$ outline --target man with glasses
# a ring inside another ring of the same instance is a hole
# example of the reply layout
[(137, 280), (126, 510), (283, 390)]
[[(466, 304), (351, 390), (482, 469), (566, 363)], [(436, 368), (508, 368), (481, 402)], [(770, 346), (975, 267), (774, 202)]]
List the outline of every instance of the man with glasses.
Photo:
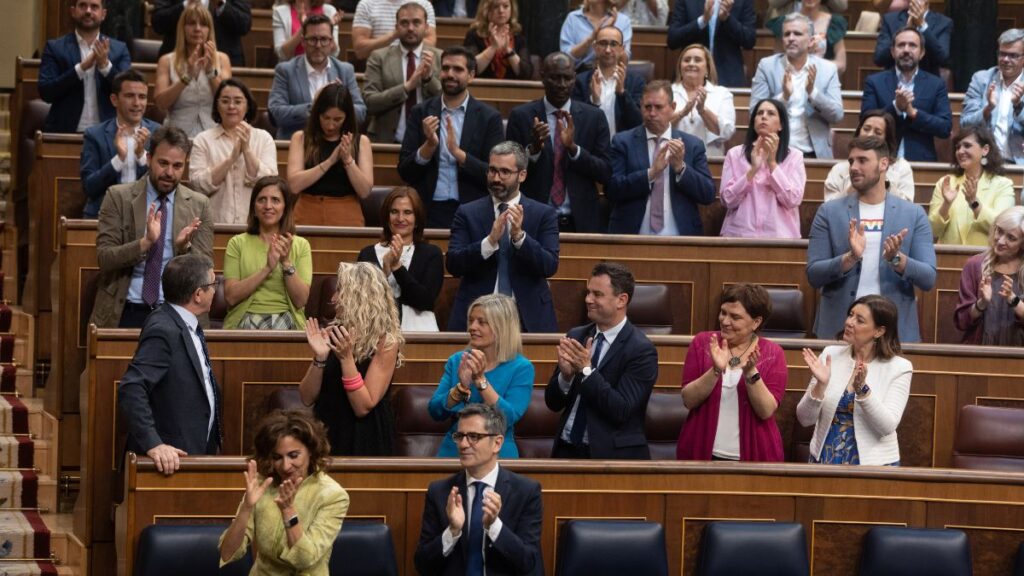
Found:
[(500, 467), (497, 456), (505, 439), (506, 417), (498, 408), (484, 404), (470, 404), (459, 412), (457, 431), (453, 434), (462, 470), (451, 476), (431, 483), (426, 494), (419, 541), (414, 557), (417, 572), (424, 576), (540, 575), (544, 573), (540, 545), (542, 518), (541, 486), (538, 482)]
[(895, 56), (892, 49), (896, 34), (907, 27), (920, 31), (923, 41), (924, 55), (920, 63), (921, 69), (938, 76), (940, 67), (947, 67), (949, 62), (951, 35), (954, 27), (951, 19), (943, 14), (929, 10), (929, 0), (910, 0), (908, 8), (897, 12), (890, 12), (883, 17), (874, 54), (874, 61), (877, 66), (888, 68), (895, 64)]
[(973, 76), (965, 96), (960, 125), (986, 125), (990, 127), (1004, 159), (1011, 159), (1016, 164), (1024, 164), (1024, 73), (1024, 29), (1008, 29), (998, 37), (998, 66), (976, 72)]
[(321, 14), (313, 14), (306, 18), (302, 26), (304, 53), (277, 65), (268, 101), (268, 110), (274, 123), (278, 127), (277, 140), (289, 140), (295, 132), (304, 128), (313, 102), (321, 89), (329, 83), (343, 83), (350, 93), (357, 117), (358, 123), (362, 124), (366, 116), (366, 107), (356, 81), (353, 65), (341, 61), (331, 55), (334, 49), (333, 26), (331, 19)]
[(465, 331), (467, 324), (467, 314), (470, 304), (479, 296), (491, 293), (501, 293), (515, 298), (523, 332), (556, 332), (557, 324), (547, 279), (557, 272), (559, 255), (559, 233), (555, 208), (521, 195), (519, 188), (527, 176), (527, 155), (520, 144), (508, 140), (491, 148), (487, 174), (490, 196), (463, 205), (457, 210), (451, 229), (446, 265), (452, 276), (461, 278), (448, 323), (448, 331)]
[(179, 457), (187, 455), (216, 455), (221, 445), (222, 431), (220, 394), (203, 332), (198, 317), (209, 312), (215, 293), (216, 282), (212, 260), (196, 253), (174, 257), (167, 265), (162, 281), (166, 302), (151, 313), (140, 335), (138, 347), (118, 387), (118, 407), (128, 430), (127, 450), (152, 458), (158, 470), (168, 476), (179, 468)]
[(601, 29), (594, 44), (597, 65), (594, 69), (586, 71), (577, 77), (572, 97), (577, 100), (589, 103), (599, 108), (604, 114), (607, 120), (611, 138), (618, 132), (634, 128), (642, 123), (640, 104), (645, 84), (644, 78), (637, 73), (628, 71), (628, 57), (624, 48), (622, 32), (617, 27), (609, 26)]

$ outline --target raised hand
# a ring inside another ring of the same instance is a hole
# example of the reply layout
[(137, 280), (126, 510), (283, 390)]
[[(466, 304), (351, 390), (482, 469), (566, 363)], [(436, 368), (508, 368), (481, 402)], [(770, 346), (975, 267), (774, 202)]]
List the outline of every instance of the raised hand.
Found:
[(493, 222), (491, 231), (488, 236), (488, 238), (493, 246), (498, 246), (507, 229), (508, 223), (508, 210), (504, 213), (498, 214)]
[(988, 86), (986, 93), (986, 100), (989, 107), (993, 109), (998, 107), (998, 103), (999, 97), (996, 91), (997, 87), (995, 81)]
[(813, 92), (816, 78), (816, 65), (808, 65), (807, 68), (807, 77), (805, 89), (808, 96)]
[(211, 40), (209, 40), (203, 44), (204, 52), (203, 50), (204, 69), (208, 72), (212, 72), (217, 61), (217, 52), (215, 43)]
[(627, 66), (625, 62), (619, 61), (616, 66), (615, 77), (616, 84), (615, 89), (616, 94), (619, 95), (623, 94), (625, 90), (625, 81), (627, 74)]
[(354, 341), (352, 334), (343, 326), (337, 325), (331, 325), (326, 330), (328, 339), (332, 350), (340, 362), (352, 356)]
[(440, 120), (438, 116), (431, 115), (426, 117), (422, 121), (422, 128), (426, 144), (434, 150), (439, 145), (439, 134), (438, 130), (440, 125)]
[(574, 120), (571, 114), (561, 111), (558, 114), (558, 121), (560, 125), (560, 136), (562, 145), (570, 154), (574, 152), (575, 145), (574, 141), (575, 127)]
[(863, 257), (863, 254), (866, 247), (866, 240), (864, 224), (856, 219), (851, 219), (849, 225), (849, 232), (848, 237), (852, 255), (859, 260)]
[(1000, 296), (1006, 299), (1007, 303), (1009, 303), (1017, 296), (1013, 291), (1013, 285), (1012, 278), (1006, 275), (1003, 275), (999, 291)]
[(897, 88), (895, 95), (895, 100), (896, 108), (902, 112), (909, 113), (914, 97), (913, 92), (902, 88)]
[(711, 20), (715, 0), (705, 0), (703, 15), (703, 19), (706, 26)]
[(1020, 105), (1022, 98), (1024, 95), (1024, 83), (1015, 82), (1010, 86), (1011, 94), (1011, 99), (1012, 105), (1016, 108)]
[(898, 254), (899, 254), (902, 243), (909, 230), (905, 228), (898, 233), (889, 235), (885, 240), (883, 246), (883, 258), (886, 260), (890, 260)]
[(194, 233), (198, 230), (202, 223), (199, 217), (194, 217), (190, 223), (181, 229), (175, 240), (175, 245), (179, 250), (183, 250), (189, 244)]
[[(651, 167), (651, 171), (655, 177), (665, 169), (668, 165), (669, 160), (668, 159), (669, 147), (663, 144), (656, 154)], [(648, 178), (653, 181), (655, 178)]]
[(590, 82), (591, 98), (591, 103), (595, 105), (600, 105), (602, 92), (602, 80), (599, 68), (595, 68), (591, 76)]
[(383, 268), (385, 275), (389, 275), (401, 266), (401, 257), (403, 253), (404, 245), (400, 234), (394, 234), (391, 239), (388, 251), (383, 254)]
[(722, 0), (720, 4), (719, 11), (719, 21), (724, 22), (730, 17), (731, 11), (734, 5), (734, 0)]
[(754, 336), (754, 341), (748, 349), (740, 358), (742, 368), (744, 373), (749, 375), (756, 371), (758, 362), (760, 359), (760, 354), (759, 347), (756, 341), (757, 336)]
[(469, 349), (462, 354), (457, 371), (458, 380), (460, 385), (465, 388), (470, 388), (473, 381), (476, 369), (476, 362), (473, 354), (474, 350)]
[(977, 189), (978, 179), (973, 177), (967, 176), (964, 181), (963, 188), (964, 196), (969, 205), (977, 199)]
[(509, 43), (509, 36), (507, 26), (500, 26), (494, 22), (489, 25), (489, 31), (492, 43), (495, 49), (496, 53), (502, 54), (506, 51)]
[(93, 43), (92, 53), (95, 57), (95, 63), (98, 69), (104, 69), (109, 63), (109, 52), (110, 42), (109, 38), (98, 38), (94, 44)]
[(317, 318), (309, 318), (306, 322), (305, 330), (307, 341), (315, 357), (319, 361), (325, 361), (332, 350), (325, 329), (321, 329)]
[(273, 477), (268, 477), (260, 482), (257, 470), (257, 464), (255, 460), (251, 459), (247, 461), (247, 470), (243, 471), (246, 486), (245, 497), (245, 507), (252, 510), (264, 494), (266, 490), (273, 482)]
[(278, 489), (278, 494), (273, 500), (282, 513), (293, 511), (294, 498), (297, 492), (298, 488), (302, 481), (301, 477), (294, 479), (287, 479), (281, 482)]
[(134, 134), (135, 144), (135, 157), (140, 159), (145, 152), (145, 145), (149, 138), (150, 134), (149, 130), (143, 126), (140, 125)]
[(278, 265), (282, 256), (282, 252), (280, 250), (280, 246), (278, 242), (278, 235), (274, 234), (269, 245), (267, 255), (267, 266), (272, 273), (273, 271)]
[(783, 99), (787, 101), (789, 100), (793, 92), (793, 79), (792, 72), (787, 66), (783, 79)]
[(420, 74), (421, 81), (426, 81), (432, 76), (433, 68), (434, 52), (427, 50), (422, 52), (420, 65), (417, 70)]
[(712, 333), (710, 340), (709, 352), (714, 367), (720, 372), (724, 372), (728, 367), (730, 359), (730, 353), (727, 344), (723, 346), (723, 342), (720, 341), (721, 335), (718, 333)]
[(560, 363), (564, 354), (564, 356), (571, 369), (569, 375), (563, 374), (566, 378), (570, 378), (581, 371), (584, 367), (590, 365), (590, 360), (593, 343), (593, 338), (588, 338), (585, 345), (572, 338), (562, 337), (559, 343), (559, 353)]
[(707, 95), (706, 89), (702, 86), (699, 86), (695, 92), (694, 98), (695, 106), (699, 114), (703, 114)]
[(281, 262), (287, 266), (288, 264), (294, 237), (291, 233), (284, 233), (282, 234), (278, 234), (276, 242), (278, 246), (278, 250), (281, 256)]
[(992, 280), (990, 276), (986, 275), (981, 278), (978, 288), (978, 299), (986, 304), (986, 308), (991, 301), (993, 294)]
[(754, 173), (764, 165), (765, 161), (765, 144), (763, 136), (758, 136), (753, 145), (751, 152), (751, 172)]
[(340, 9), (335, 12), (335, 14), (332, 18), (333, 27), (336, 29), (340, 26), (345, 15), (345, 11)]
[(945, 204), (950, 205), (955, 201), (958, 193), (958, 189), (951, 186), (953, 175), (947, 175), (942, 178), (941, 183), (941, 193)]
[(455, 536), (460, 535), (465, 522), (465, 512), (461, 495), (457, 486), (453, 486), (447, 500), (446, 511), (449, 523), (449, 530)]
[(509, 207), (506, 213), (507, 214), (510, 236), (511, 240), (518, 240), (521, 234), (523, 233), (522, 226), (524, 215), (524, 210), (522, 204), (517, 204)]
[(466, 157), (466, 153), (461, 149), (451, 116), (446, 117), (446, 146), (449, 152), (456, 160), (459, 165), (462, 165), (465, 161)]
[(353, 135), (348, 132), (341, 135), (337, 150), (338, 157), (342, 163), (342, 165), (347, 167), (353, 160), (352, 152), (353, 150)]
[(147, 219), (145, 239), (151, 244), (156, 243), (159, 239), (161, 235), (161, 225), (162, 215), (160, 210), (158, 210), (158, 203), (154, 202), (149, 208), (147, 212)]
[(685, 145), (681, 139), (671, 139), (666, 142), (666, 148), (668, 152), (669, 161), (673, 171), (677, 173), (681, 172), (684, 166), (685, 152)]
[[(126, 160), (127, 154), (127, 139), (133, 137), (131, 127), (123, 125), (119, 125), (117, 131), (114, 141), (115, 148), (117, 156), (122, 162)], [(139, 150), (138, 145), (135, 150)]]
[(484, 529), (488, 530), (499, 515), (501, 507), (501, 496), (492, 490), (485, 490), (483, 496), (484, 500), (482, 501), (483, 511), (483, 516), (482, 520)]
[(823, 363), (815, 352), (808, 348), (803, 348), (802, 353), (804, 360), (808, 367), (811, 374), (821, 387), (827, 387), (831, 374), (831, 356), (827, 355)]
[(538, 118), (533, 118), (533, 124), (531, 129), (533, 141), (530, 145), (530, 150), (531, 154), (539, 154), (543, 149), (550, 138), (550, 128), (546, 121), (542, 121)]

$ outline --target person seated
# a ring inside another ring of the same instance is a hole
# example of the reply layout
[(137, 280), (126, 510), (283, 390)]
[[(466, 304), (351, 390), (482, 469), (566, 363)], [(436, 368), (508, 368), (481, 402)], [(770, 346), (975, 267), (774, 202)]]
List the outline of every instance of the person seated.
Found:
[(381, 205), (380, 218), (383, 227), (380, 242), (364, 247), (358, 255), (358, 261), (375, 263), (380, 266), (386, 275), (399, 309), (402, 330), (437, 332), (438, 326), (434, 312), (435, 304), (443, 284), (444, 270), (443, 255), (441, 249), (425, 240), (426, 213), (422, 201), (415, 189), (405, 186), (398, 186), (391, 191)]
[(273, 47), (279, 61), (287, 60), (304, 53), (302, 25), (308, 15), (319, 14), (329, 19), (332, 23), (333, 49), (330, 54), (336, 58), (339, 54), (339, 47), (338, 30), (345, 12), (339, 10), (331, 3), (324, 0), (288, 0), (273, 7), (272, 14)]
[(931, 228), (937, 243), (983, 246), (988, 245), (991, 225), (996, 216), (1015, 204), (1013, 181), (1003, 175), (1002, 157), (990, 131), (985, 126), (970, 126), (961, 129), (953, 138), (954, 157), (953, 168), (956, 175), (946, 175), (936, 183), (928, 211)]
[(353, 47), (357, 59), (365, 61), (374, 50), (394, 44), (398, 38), (398, 31), (395, 24), (397, 9), (409, 2), (415, 2), (423, 7), (427, 14), (427, 22), (429, 26), (425, 39), (428, 44), (437, 45), (435, 12), (432, 3), (427, 0), (361, 0), (356, 8), (352, 24), (352, 39)]
[(708, 156), (724, 156), (726, 144), (734, 135), (736, 115), (732, 91), (718, 84), (717, 69), (708, 49), (701, 44), (691, 44), (682, 50), (677, 62), (676, 79), (672, 86), (676, 109), (671, 121), (675, 129), (692, 135), (703, 140)]
[[(854, 137), (876, 137), (884, 140), (891, 154), (895, 154), (897, 150), (895, 131), (895, 121), (892, 115), (879, 108), (863, 112), (858, 126), (854, 133)], [(915, 195), (915, 186), (912, 166), (902, 157), (890, 157), (890, 163), (885, 175), (889, 193), (913, 203)], [(856, 193), (851, 184), (849, 161), (844, 159), (837, 162), (829, 172), (824, 185), (824, 202), (832, 200)]]
[(154, 101), (158, 109), (167, 113), (164, 125), (179, 127), (191, 138), (195, 138), (200, 132), (215, 127), (211, 112), (214, 107), (214, 94), (222, 81), (231, 77), (231, 64), (226, 54), (217, 50), (211, 14), (199, 3), (189, 5), (181, 14), (178, 21), (177, 40), (174, 51), (160, 57), (157, 65)]
[(631, 55), (632, 24), (628, 15), (619, 12), (615, 0), (583, 0), (581, 7), (570, 12), (564, 20), (560, 33), (560, 51), (571, 55), (575, 61), (576, 68), (582, 72), (594, 66), (596, 55), (594, 49), (598, 34), (603, 27), (614, 26), (622, 32), (622, 42), (628, 59)]
[(66, 133), (83, 132), (90, 127), (115, 117), (115, 110), (111, 103), (111, 81), (120, 73), (132, 67), (127, 47), (123, 42), (100, 33), (100, 27), (106, 16), (105, 0), (73, 0), (70, 11), (74, 31), (58, 38), (48, 40), (43, 50), (39, 67), (38, 88), (40, 98), (51, 105), (44, 123), (44, 133)]
[[(837, 12), (826, 9), (822, 4), (821, 0), (802, 0), (800, 12), (811, 20), (814, 30), (811, 41), (810, 53), (834, 63), (840, 76), (845, 72), (847, 60), (845, 43), (844, 39), (849, 27), (847, 19)], [(783, 50), (782, 33), (782, 26), (785, 16), (781, 15), (767, 21), (764, 25), (776, 36), (775, 48), (778, 53)]]
[(148, 171), (148, 158), (146, 150), (150, 135), (158, 129), (159, 125), (143, 117), (146, 107), (148, 87), (144, 77), (137, 71), (129, 69), (113, 77), (110, 100), (114, 105), (116, 116), (99, 124), (90, 127), (85, 131), (80, 162), (80, 174), (85, 200), (83, 218), (96, 219), (107, 190), (110, 186), (134, 182)]
[(786, 107), (778, 100), (768, 99), (759, 102), (753, 109), (744, 144), (733, 147), (726, 156), (722, 171), (720, 195), (722, 204), (727, 210), (721, 230), (722, 237), (759, 238), (800, 238), (800, 208), (806, 183), (806, 175), (802, 152), (789, 146), (790, 133)]
[(999, 37), (998, 65), (973, 74), (964, 99), (960, 122), (962, 126), (979, 124), (988, 126), (991, 130), (1004, 160), (1018, 164), (1024, 164), (1024, 107), (1022, 97), (1024, 93), (1024, 29), (1014, 29), (1005, 30)]
[(607, 119), (610, 139), (619, 131), (623, 131), (639, 126), (642, 122), (640, 105), (646, 80), (639, 74), (628, 70), (628, 58), (624, 49), (622, 31), (613, 26), (606, 26), (599, 30), (593, 46), (596, 53), (595, 67), (577, 75), (572, 95), (572, 99), (591, 104), (601, 109)]
[(246, 85), (234, 78), (222, 81), (215, 93), (211, 117), (216, 124), (195, 137), (189, 164), (189, 180), (193, 188), (210, 197), (210, 207), (215, 223), (242, 224), (247, 222), (245, 204), (250, 204), (248, 219), (252, 217), (250, 200), (254, 183), (260, 178), (278, 174), (276, 145), (271, 135), (263, 129), (252, 127), (258, 109), (255, 99)]
[(917, 30), (921, 33), (924, 51), (924, 56), (921, 61), (921, 69), (938, 76), (941, 68), (950, 66), (951, 38), (954, 26), (952, 20), (942, 13), (930, 10), (930, 2), (926, 0), (895, 0), (889, 7), (890, 12), (883, 16), (874, 53), (874, 63), (881, 68), (891, 68), (895, 63), (896, 57), (892, 50), (896, 35), (902, 30), (909, 28)]
[(1001, 346), (1024, 346), (1024, 307), (1019, 296), (1024, 290), (1024, 207), (1014, 206), (1005, 210), (995, 218), (989, 234), (989, 240), (986, 250), (967, 259), (961, 274), (958, 304), (955, 311), (954, 318), (957, 329), (963, 331), (962, 343)]
[(313, 360), (299, 386), (300, 398), (327, 427), (332, 455), (353, 456), (391, 456), (393, 449), (394, 419), (388, 393), (396, 369), (401, 363), (401, 349), (404, 343), (395, 303), (386, 279), (378, 266), (364, 262), (355, 263), (341, 262), (338, 268), (336, 292), (332, 298), (336, 308), (335, 319), (323, 328), (315, 318), (308, 319), (305, 327), (307, 340), (313, 353)]
[(243, 472), (245, 480), (245, 492), (233, 520), (219, 540), (220, 567), (243, 558), (251, 545), (255, 559), (252, 574), (279, 574), (300, 573), (312, 576), (327, 576), (334, 542), (341, 528), (349, 507), (349, 495), (327, 472), (327, 458), (331, 449), (323, 424), (304, 411), (274, 411), (260, 422), (254, 437), (255, 456), (247, 461), (247, 470)]
[(177, 39), (176, 29), (181, 13), (188, 5), (201, 4), (209, 10), (213, 18), (214, 30), (218, 39), (218, 47), (228, 55), (232, 66), (241, 67), (246, 65), (242, 42), (242, 38), (249, 34), (252, 27), (252, 0), (155, 0), (150, 18), (153, 31), (164, 38), (159, 51), (160, 56), (174, 51)]
[(476, 52), (477, 78), (516, 79), (528, 80), (533, 78), (533, 68), (522, 27), (518, 20), (517, 2), (510, 0), (482, 0), (477, 8), (475, 20), (466, 34), (463, 44)]
[(666, 27), (669, 14), (668, 0), (620, 0), (620, 8), (623, 13), (629, 16), (633, 26), (649, 26)]
[(514, 299), (501, 294), (486, 294), (476, 299), (469, 308), (467, 321), (469, 340), (467, 349), (458, 351), (448, 358), (439, 384), (428, 405), (430, 416), (436, 421), (453, 421), (439, 448), (437, 457), (455, 457), (460, 455), (452, 434), (457, 431), (457, 421), (454, 417), (467, 405), (482, 403), (497, 408), (505, 417), (508, 426), (503, 432), (505, 440), (499, 453), (500, 458), (519, 458), (519, 452), (514, 439), (514, 425), (525, 413), (529, 406), (534, 383), (534, 366), (523, 354), (518, 312)]
[(771, 300), (767, 290), (756, 284), (738, 283), (729, 285), (721, 292), (718, 315), (719, 332), (698, 332), (688, 349), (682, 379), (682, 397), (688, 413), (678, 439), (676, 455), (678, 460), (714, 460), (779, 462), (783, 460), (782, 438), (775, 420), (775, 414), (785, 393), (788, 374), (784, 351), (779, 345), (758, 335), (771, 314)]
[(670, 49), (679, 49), (696, 42), (708, 47), (718, 71), (721, 84), (728, 87), (745, 87), (750, 85), (744, 61), (743, 50), (753, 50), (756, 38), (756, 17), (753, 0), (677, 0), (671, 13), (668, 27), (667, 44)]
[(276, 175), (260, 178), (252, 189), (246, 231), (229, 239), (224, 259), (224, 293), (229, 309), (223, 325), (224, 329), (280, 330), (304, 329), (305, 325), (304, 308), (308, 299), (312, 277), (312, 261), (310, 244), (306, 239), (296, 235), (292, 210), (293, 200), (286, 180)]
[(900, 456), (897, 429), (908, 399), (913, 371), (912, 363), (903, 356), (898, 331), (898, 310), (894, 303), (883, 296), (867, 295), (855, 300), (848, 310), (841, 337), (845, 344), (827, 346), (818, 357), (808, 348), (803, 348), (803, 356), (812, 376), (807, 388), (796, 409), (797, 419), (802, 426), (815, 426), (810, 446), (809, 462), (827, 464), (853, 464), (899, 466)]
[(344, 85), (331, 82), (320, 91), (310, 111), (305, 130), (296, 132), (291, 138), (288, 157), (287, 178), (293, 194), (298, 196), (295, 208), (296, 223), (307, 225), (362, 227), (365, 223), (359, 199), (368, 197), (374, 184), (372, 148), (368, 138), (360, 133), (352, 97)]

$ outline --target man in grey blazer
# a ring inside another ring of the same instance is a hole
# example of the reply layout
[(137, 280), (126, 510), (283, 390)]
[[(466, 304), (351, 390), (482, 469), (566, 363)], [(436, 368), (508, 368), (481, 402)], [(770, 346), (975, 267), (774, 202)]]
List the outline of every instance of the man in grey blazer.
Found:
[(932, 235), (927, 216), (921, 207), (886, 192), (885, 175), (889, 162), (889, 150), (884, 140), (872, 137), (854, 138), (849, 147), (851, 185), (857, 193), (827, 202), (818, 209), (811, 228), (807, 254), (807, 274), (810, 284), (822, 292), (813, 330), (819, 338), (832, 339), (841, 331), (849, 305), (858, 297), (877, 293), (892, 300), (898, 308), (900, 341), (917, 342), (921, 340), (914, 289), (931, 290), (936, 280), (936, 260)]
[(371, 54), (367, 62), (363, 88), (367, 111), (370, 117), (368, 135), (374, 143), (402, 143), (407, 121), (415, 104), (440, 94), (441, 86), (439, 78), (440, 72), (441, 51), (423, 42), (429, 28), (426, 10), (416, 2), (408, 2), (399, 8), (396, 15), (396, 29), (400, 43), (375, 50)]
[(304, 128), (314, 97), (327, 83), (334, 82), (343, 83), (350, 93), (359, 123), (365, 121), (366, 107), (356, 81), (353, 65), (341, 61), (330, 55), (334, 48), (333, 21), (319, 13), (308, 17), (303, 23), (303, 38), (304, 54), (276, 65), (274, 78), (268, 101), (268, 110), (274, 123), (278, 127), (277, 140), (289, 140), (293, 133)]
[(765, 57), (759, 63), (752, 82), (750, 108), (754, 109), (757, 103), (768, 98), (775, 98), (786, 104), (790, 122), (790, 146), (801, 150), (806, 158), (833, 158), (830, 140), (830, 127), (841, 122), (843, 115), (843, 106), (837, 69), (832, 62), (808, 53), (813, 35), (813, 23), (801, 13), (791, 13), (785, 17), (783, 24), (783, 42), (785, 53)]
[(961, 126), (986, 125), (990, 127), (1004, 159), (1011, 159), (1016, 164), (1024, 164), (1024, 95), (1024, 29), (1008, 29), (998, 37), (998, 66), (974, 73), (965, 97), (961, 117)]

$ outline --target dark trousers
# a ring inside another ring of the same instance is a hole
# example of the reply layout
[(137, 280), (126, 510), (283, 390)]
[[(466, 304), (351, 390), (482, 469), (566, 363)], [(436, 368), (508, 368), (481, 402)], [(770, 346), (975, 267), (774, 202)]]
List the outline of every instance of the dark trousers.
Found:
[(152, 308), (145, 304), (134, 303), (126, 301), (123, 310), (118, 327), (121, 328), (142, 328), (145, 324), (147, 318), (154, 308)]
[(426, 228), (437, 228), (449, 230), (453, 222), (455, 213), (460, 205), (459, 201), (446, 201), (442, 202), (430, 202), (428, 206), (427, 223)]
[(552, 458), (573, 459), (591, 459), (590, 446), (584, 445), (577, 446), (566, 442), (556, 437), (552, 453)]

